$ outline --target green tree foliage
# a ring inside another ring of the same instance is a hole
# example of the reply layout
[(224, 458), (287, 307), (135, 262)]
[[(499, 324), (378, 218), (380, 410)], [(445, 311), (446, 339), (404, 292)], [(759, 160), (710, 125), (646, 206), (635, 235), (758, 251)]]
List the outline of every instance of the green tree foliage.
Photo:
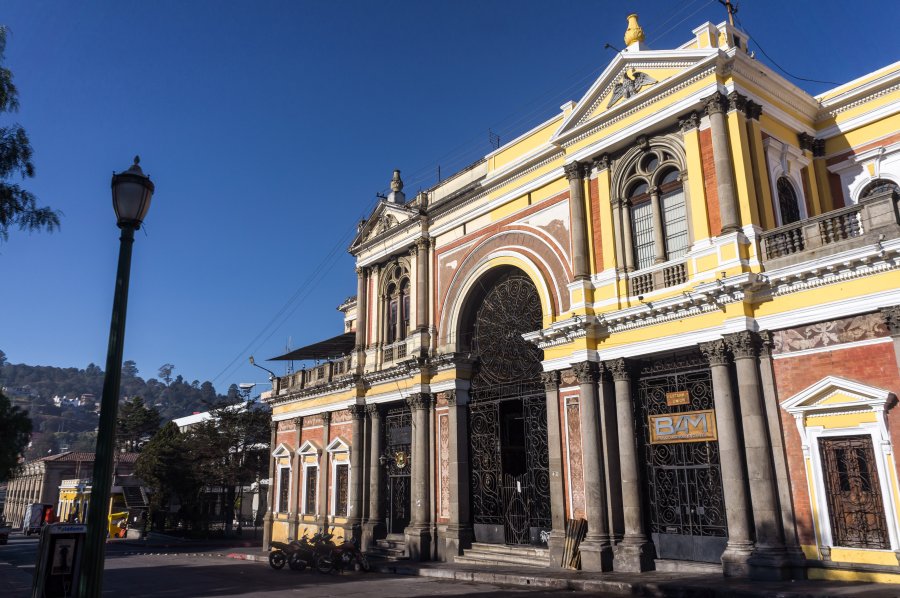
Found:
[(121, 373), (123, 378), (136, 378), (138, 374), (138, 369), (135, 362), (132, 360), (127, 360), (123, 362)]
[(158, 373), (159, 377), (164, 380), (167, 386), (170, 385), (172, 379), (171, 377), (172, 373), (175, 368), (172, 364), (167, 363), (159, 367)]
[(117, 425), (116, 440), (121, 449), (131, 452), (138, 452), (142, 438), (151, 436), (159, 430), (161, 419), (159, 412), (155, 407), (147, 407), (141, 397), (136, 397), (131, 400), (126, 400), (120, 404), (119, 408)]
[[(14, 226), (22, 230), (34, 231), (43, 230), (51, 231), (58, 228), (60, 224), (59, 213), (47, 207), (37, 207), (36, 196), (23, 188), (15, 181), (34, 177), (35, 169), (32, 159), (33, 151), (27, 135), (23, 127), (16, 123), (0, 126), (0, 241), (5, 241), (8, 237), (9, 228)], [(18, 92), (13, 82), (13, 74), (4, 64), (7, 28), (0, 26), (0, 113), (15, 112), (18, 108)]]
[(136, 461), (135, 474), (152, 489), (151, 507), (154, 511), (167, 510), (170, 498), (175, 497), (187, 512), (195, 511), (199, 496), (203, 483), (199, 470), (192, 463), (193, 456), (190, 449), (190, 439), (181, 433), (175, 423), (169, 422), (155, 434), (146, 445)]
[(32, 424), (26, 412), (18, 407), (12, 405), (7, 397), (0, 393), (0, 481), (8, 480), (15, 471), (28, 443), (32, 428)]

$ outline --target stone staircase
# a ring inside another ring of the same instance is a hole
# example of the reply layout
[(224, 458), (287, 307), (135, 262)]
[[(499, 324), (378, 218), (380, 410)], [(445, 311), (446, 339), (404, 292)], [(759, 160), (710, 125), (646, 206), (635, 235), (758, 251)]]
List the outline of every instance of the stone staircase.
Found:
[(464, 555), (455, 557), (455, 564), (495, 566), (521, 566), (541, 568), (549, 567), (550, 561), (549, 550), (545, 548), (539, 548), (531, 546), (511, 546), (494, 544), (479, 543), (475, 542), (471, 548), (464, 551)]
[(668, 559), (655, 559), (655, 570), (662, 572), (692, 573), (703, 574), (722, 574), (722, 564), (693, 561), (689, 561)]
[(395, 561), (408, 559), (408, 555), (405, 537), (400, 534), (392, 534), (383, 539), (376, 540), (375, 547), (367, 553), (368, 556), (383, 559), (389, 561)]

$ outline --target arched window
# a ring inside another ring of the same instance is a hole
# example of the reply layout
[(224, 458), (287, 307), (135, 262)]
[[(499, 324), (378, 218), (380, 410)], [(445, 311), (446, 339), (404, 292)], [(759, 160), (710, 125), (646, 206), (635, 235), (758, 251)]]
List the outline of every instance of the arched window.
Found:
[(860, 193), (859, 197), (859, 201), (862, 201), (868, 198), (885, 193), (892, 192), (894, 197), (900, 196), (900, 185), (890, 180), (878, 178), (873, 180), (867, 184)]
[(402, 262), (397, 262), (386, 267), (385, 273), (383, 301), (384, 309), (384, 342), (391, 344), (406, 338), (409, 330), (410, 316), (410, 290), (409, 271), (407, 265)]
[(778, 178), (776, 186), (777, 190), (778, 201), (781, 218), (781, 224), (786, 225), (800, 220), (801, 216), (799, 202), (793, 185), (787, 177), (783, 176)]
[(655, 264), (682, 257), (686, 254), (689, 244), (687, 209), (681, 174), (683, 168), (671, 149), (651, 146), (648, 150), (639, 152), (625, 160), (626, 167), (621, 178), (631, 227), (630, 246), (627, 250), (633, 258), (634, 267), (639, 270)]

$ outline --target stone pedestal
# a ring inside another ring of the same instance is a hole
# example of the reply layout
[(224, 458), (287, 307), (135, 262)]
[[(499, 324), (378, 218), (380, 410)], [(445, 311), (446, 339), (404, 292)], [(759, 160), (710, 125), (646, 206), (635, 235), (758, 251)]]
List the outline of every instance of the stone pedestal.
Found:
[(429, 525), (409, 525), (404, 531), (408, 557), (411, 561), (424, 561), (429, 560), (431, 553), (431, 533)]

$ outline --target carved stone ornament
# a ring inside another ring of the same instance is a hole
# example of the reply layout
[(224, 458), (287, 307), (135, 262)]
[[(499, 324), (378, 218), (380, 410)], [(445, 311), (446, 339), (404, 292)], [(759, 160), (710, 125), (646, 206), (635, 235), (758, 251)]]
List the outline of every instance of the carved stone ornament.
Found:
[(596, 367), (593, 362), (586, 361), (573, 364), (572, 369), (579, 384), (590, 384), (595, 383), (598, 379), (598, 375)]
[(717, 92), (705, 100), (705, 108), (708, 115), (724, 113), (727, 105), (724, 97), (721, 93)]
[(427, 393), (411, 393), (407, 399), (407, 403), (411, 409), (424, 409), (428, 408), (431, 402), (431, 395)]
[(350, 415), (352, 419), (356, 419), (359, 420), (364, 418), (366, 411), (365, 405), (353, 404), (348, 406), (347, 410)]
[(322, 420), (323, 425), (327, 425), (330, 424), (332, 417), (332, 413), (330, 412), (323, 412), (320, 416)]
[(582, 169), (580, 163), (576, 161), (564, 165), (564, 171), (567, 179), (571, 181), (581, 178), (582, 174)]
[(373, 419), (377, 419), (381, 417), (381, 413), (379, 405), (375, 404), (366, 405), (366, 412), (368, 413), (369, 417)]
[(605, 364), (606, 368), (610, 371), (614, 381), (626, 381), (630, 379), (630, 374), (627, 361), (623, 358), (606, 361)]
[(774, 338), (772, 334), (769, 330), (763, 330), (758, 333), (760, 345), (759, 346), (759, 352), (761, 357), (767, 358), (771, 358), (774, 347)]
[(277, 432), (278, 426), (279, 425), (277, 421), (270, 421), (270, 429), (273, 433)]
[(759, 121), (762, 113), (762, 106), (759, 104), (751, 100), (747, 100), (745, 110), (745, 114), (747, 118)]
[(880, 311), (885, 321), (891, 336), (900, 336), (900, 305), (892, 306), (881, 308)]
[(758, 354), (758, 347), (759, 343), (757, 335), (750, 331), (742, 331), (736, 333), (725, 335), (724, 340), (735, 359), (742, 359), (755, 358)]
[(594, 168), (599, 171), (602, 170), (607, 170), (610, 168), (611, 162), (610, 158), (608, 154), (603, 154), (595, 159), (593, 163)]
[(698, 128), (700, 124), (700, 117), (697, 112), (692, 112), (684, 118), (679, 121), (679, 125), (682, 133), (686, 133), (690, 131)]
[(813, 142), (813, 147), (812, 152), (814, 157), (820, 158), (825, 156), (825, 139), (815, 139)]
[(457, 406), (457, 394), (455, 388), (450, 390), (446, 391), (446, 401), (449, 406)]
[(402, 190), (404, 185), (402, 180), (400, 176), (400, 170), (394, 170), (391, 182), (390, 187), (393, 192), (398, 192)]
[(431, 244), (430, 239), (425, 237), (421, 237), (416, 240), (415, 244), (418, 249), (423, 250), (427, 250)]
[(731, 91), (727, 96), (728, 102), (728, 107), (729, 111), (735, 111), (745, 112), (748, 99), (743, 95), (735, 91)]
[(710, 366), (720, 366), (728, 364), (728, 355), (726, 346), (723, 340), (713, 340), (715, 341), (704, 342), (699, 344), (699, 349)]
[(559, 385), (559, 375), (558, 371), (548, 371), (541, 373), (541, 380), (545, 387), (546, 391), (554, 391), (558, 389)]
[(624, 71), (620, 81), (616, 83), (611, 94), (607, 108), (610, 108), (619, 101), (623, 99), (627, 99), (639, 93), (643, 87), (657, 83), (657, 80), (642, 72), (629, 68)]
[(799, 148), (804, 151), (808, 151), (812, 152), (813, 148), (814, 138), (810, 135), (804, 132), (802, 132), (797, 134)]
[(359, 266), (355, 268), (358, 278), (362, 278), (365, 277), (366, 273), (366, 269), (367, 268)]
[(295, 429), (301, 429), (303, 425), (304, 418), (301, 416), (302, 417), (297, 417), (293, 419), (293, 421)]
[(646, 152), (650, 150), (650, 146), (649, 139), (644, 135), (640, 135), (636, 138), (635, 143), (642, 151)]

